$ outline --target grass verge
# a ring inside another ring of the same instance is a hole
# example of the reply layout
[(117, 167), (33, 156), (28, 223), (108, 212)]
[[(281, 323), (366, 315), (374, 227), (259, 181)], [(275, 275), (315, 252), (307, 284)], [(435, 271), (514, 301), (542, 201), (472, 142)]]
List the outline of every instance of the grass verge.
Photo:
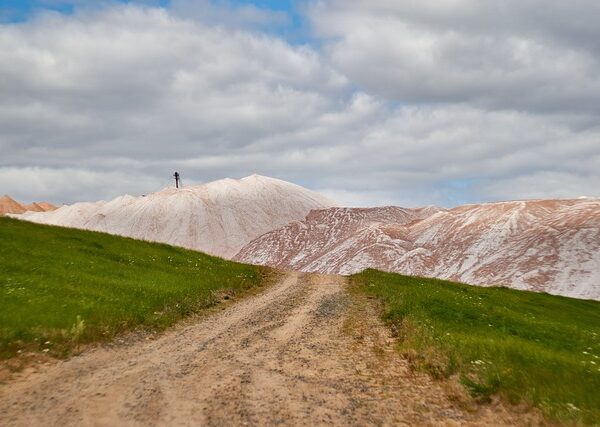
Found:
[(110, 340), (117, 334), (135, 329), (162, 330), (183, 317), (213, 306), (222, 299), (227, 299), (265, 284), (272, 272), (266, 268), (235, 263), (193, 251), (162, 244), (151, 243), (94, 232), (35, 224), (8, 218), (0, 218), (0, 359), (8, 359), (22, 352), (41, 352), (57, 357), (65, 357), (79, 344)]
[(444, 281), (367, 270), (351, 277), (354, 289), (375, 297), (383, 304), (383, 317), (398, 338), (398, 348), (415, 368), (425, 370), (438, 379), (456, 375), (473, 396), (483, 401), (488, 400), (491, 395), (499, 394), (512, 403), (524, 402), (537, 407), (550, 419), (595, 424), (600, 422), (600, 303), (504, 288), (483, 288)]

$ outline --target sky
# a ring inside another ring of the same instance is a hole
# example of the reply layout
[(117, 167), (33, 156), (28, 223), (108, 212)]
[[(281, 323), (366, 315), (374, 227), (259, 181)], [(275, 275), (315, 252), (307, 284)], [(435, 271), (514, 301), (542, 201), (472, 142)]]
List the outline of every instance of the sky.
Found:
[(445, 206), (513, 199), (600, 197), (600, 3), (596, 0), (405, 0), (237, 0), (149, 0), (145, 1), (79, 0), (0, 0), (0, 192), (22, 201), (47, 200), (58, 204), (144, 194), (172, 185), (172, 172), (179, 171), (186, 186), (226, 177), (239, 178), (254, 173), (284, 179), (320, 192), (347, 206), (401, 205), (405, 206), (436, 205)]

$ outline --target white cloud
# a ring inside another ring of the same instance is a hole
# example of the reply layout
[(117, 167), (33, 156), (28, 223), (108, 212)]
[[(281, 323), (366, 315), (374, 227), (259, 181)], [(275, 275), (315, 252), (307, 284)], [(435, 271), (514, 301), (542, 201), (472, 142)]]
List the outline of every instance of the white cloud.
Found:
[(600, 60), (600, 28), (597, 24), (600, 8), (597, 2), (591, 0), (566, 3), (559, 0), (508, 1), (438, 0), (411, 1), (365, 0), (350, 2), (338, 0), (325, 0), (314, 4), (310, 14), (315, 30), (329, 41), (325, 47), (333, 64), (364, 89), (371, 91), (386, 99), (414, 103), (447, 102), (472, 102), (488, 108), (513, 108), (534, 111), (577, 111), (598, 114), (600, 110)]
[(21, 202), (46, 201), (51, 201), (59, 205), (77, 200), (82, 201), (90, 201), (89, 194), (94, 194), (93, 200), (107, 200), (115, 197), (114, 188), (127, 189), (134, 194), (140, 195), (150, 191), (156, 191), (162, 188), (168, 180), (140, 175), (138, 172), (128, 173), (124, 170), (103, 172), (76, 168), (62, 168), (58, 169), (34, 167), (0, 167), (0, 182), (3, 188), (11, 189), (10, 195)]
[(497, 180), (489, 180), (478, 185), (475, 191), (493, 200), (540, 199), (547, 198), (548, 193), (558, 198), (575, 198), (583, 196), (594, 197), (600, 197), (600, 176), (595, 173), (582, 173), (578, 171), (569, 172), (565, 171), (543, 171), (539, 172), (529, 173), (513, 178), (504, 178)]
[[(112, 197), (122, 193), (142, 194), (168, 184), (171, 172), (179, 170), (188, 184), (227, 176), (240, 177), (254, 172), (278, 177), (321, 190), (349, 205), (457, 203), (509, 198), (593, 195), (600, 178), (600, 127), (597, 111), (600, 70), (596, 42), (584, 38), (598, 31), (582, 13), (580, 29), (556, 18), (566, 10), (554, 1), (535, 19), (521, 3), (477, 2), (462, 0), (435, 2), (356, 1), (348, 2), (321, 1), (309, 12), (324, 46), (293, 46), (277, 36), (259, 31), (260, 23), (229, 4), (199, 3), (182, 2), (171, 10), (135, 5), (83, 9), (71, 16), (44, 14), (23, 24), (0, 25), (0, 191), (25, 200), (48, 199), (59, 203)], [(589, 6), (583, 0), (567, 11), (573, 15)], [(231, 19), (219, 15), (229, 11), (242, 14)]]

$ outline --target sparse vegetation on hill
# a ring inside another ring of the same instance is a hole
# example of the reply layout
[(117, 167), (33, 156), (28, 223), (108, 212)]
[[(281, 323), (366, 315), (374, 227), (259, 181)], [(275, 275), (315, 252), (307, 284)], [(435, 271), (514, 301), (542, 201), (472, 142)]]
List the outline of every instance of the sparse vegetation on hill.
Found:
[(424, 369), (439, 379), (457, 375), (464, 386), (476, 397), (485, 400), (494, 394), (500, 394), (512, 402), (525, 402), (541, 409), (545, 414), (554, 419), (590, 423), (600, 423), (600, 400), (597, 395), (600, 388), (600, 302), (581, 300), (502, 288), (484, 288), (431, 279), (367, 270), (352, 277), (354, 291), (363, 292), (375, 297), (383, 303), (384, 310), (383, 317), (398, 336), (398, 348), (416, 369)]
[(240, 292), (260, 285), (268, 273), (265, 268), (240, 264), (192, 251), (166, 245), (139, 241), (101, 233), (34, 224), (7, 218), (0, 218), (0, 359), (14, 356), (17, 352), (30, 350), (46, 352), (56, 356), (66, 355), (76, 344), (109, 339), (118, 333), (140, 327), (156, 330), (167, 327), (182, 317), (214, 305), (224, 294), (230, 297)]

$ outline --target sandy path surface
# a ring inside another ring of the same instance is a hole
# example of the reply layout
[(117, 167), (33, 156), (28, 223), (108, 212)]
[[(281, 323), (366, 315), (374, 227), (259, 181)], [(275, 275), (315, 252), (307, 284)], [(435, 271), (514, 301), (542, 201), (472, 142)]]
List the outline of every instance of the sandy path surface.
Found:
[[(292, 274), (263, 293), (237, 303), (221, 312), (201, 320), (173, 328), (155, 340), (95, 350), (45, 368), (42, 372), (27, 373), (0, 387), (0, 425), (30, 426), (35, 425), (84, 425), (104, 426), (127, 425), (360, 425), (521, 424), (526, 420), (505, 412), (498, 414), (498, 408), (467, 412), (448, 399), (445, 390), (425, 376), (413, 374), (393, 349), (392, 340), (373, 313), (355, 311), (346, 290), (343, 277)], [(355, 327), (348, 333), (347, 318), (353, 313)]]

